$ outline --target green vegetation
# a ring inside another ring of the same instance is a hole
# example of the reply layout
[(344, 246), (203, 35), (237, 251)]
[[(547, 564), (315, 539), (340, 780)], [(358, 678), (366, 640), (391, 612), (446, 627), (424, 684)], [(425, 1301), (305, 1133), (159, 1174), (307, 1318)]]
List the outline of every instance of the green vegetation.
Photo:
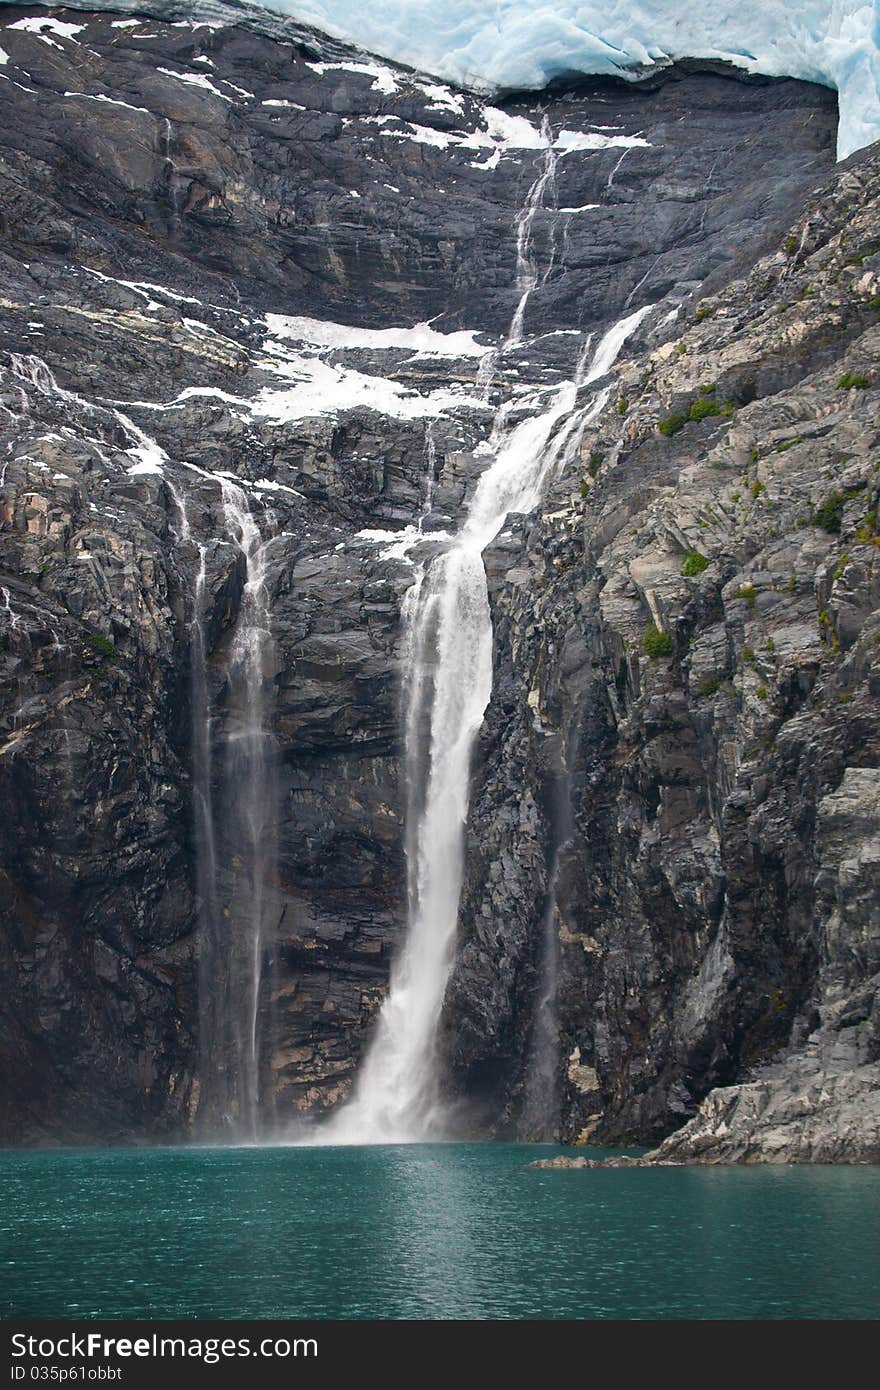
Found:
[(775, 446), (773, 452), (780, 454), (786, 452), (790, 449), (803, 442), (802, 436), (799, 435), (789, 440), (783, 441)]
[(844, 266), (851, 266), (860, 268), (866, 259), (877, 253), (877, 249), (873, 244), (867, 246), (861, 251), (851, 256), (847, 257), (844, 261)]
[(863, 375), (846, 372), (838, 380), (836, 384), (838, 390), (867, 389), (870, 383), (867, 378)]
[(847, 494), (839, 490), (830, 495), (814, 513), (813, 518), (813, 524), (831, 534), (839, 534), (841, 530), (843, 508), (847, 500)]
[(594, 480), (597, 475), (601, 462), (601, 456), (595, 451), (591, 451), (587, 467), (590, 478)]
[(708, 697), (716, 694), (720, 687), (720, 680), (716, 677), (706, 677), (700, 683), (698, 687), (698, 692), (700, 696)]
[(793, 256), (797, 251), (799, 243), (797, 237), (793, 235), (789, 235), (783, 243), (782, 249), (789, 256)]
[(753, 498), (756, 499), (766, 492), (766, 486), (759, 480), (755, 480), (751, 486), (751, 493)]
[(668, 634), (660, 630), (655, 624), (651, 623), (646, 628), (641, 641), (648, 658), (655, 659), (672, 656), (672, 643)]
[(626, 397), (620, 397), (617, 401), (617, 411), (618, 415), (622, 416), (626, 414), (629, 407), (629, 403)]
[(673, 412), (658, 423), (658, 430), (668, 438), (682, 429), (688, 421), (699, 422), (709, 417), (720, 416), (729, 419), (733, 418), (736, 408), (735, 404), (731, 399), (720, 405), (714, 397), (716, 388), (715, 383), (703, 385), (699, 388), (700, 394), (690, 405), (686, 415), (679, 412)]
[(721, 408), (717, 402), (707, 397), (702, 397), (694, 402), (690, 407), (688, 414), (688, 418), (693, 421), (700, 421), (710, 416), (721, 415)]
[(682, 429), (687, 422), (686, 417), (678, 413), (673, 413), (658, 422), (658, 429), (660, 433), (669, 438)]
[(580, 495), (583, 500), (587, 500), (590, 492), (590, 484), (585, 478), (580, 485)]
[(756, 602), (757, 592), (753, 584), (750, 583), (740, 586), (737, 596), (746, 601), (750, 609), (754, 609)]
[(868, 309), (876, 312), (880, 310), (880, 295), (876, 295), (867, 300), (867, 305)]
[(766, 702), (769, 698), (769, 692), (767, 686), (762, 684), (757, 688), (756, 693), (757, 698), (763, 702)]
[(704, 572), (708, 566), (709, 562), (706, 556), (696, 549), (692, 549), (686, 553), (682, 567), (682, 574), (686, 577), (694, 577)]
[(86, 639), (96, 654), (107, 660), (113, 660), (116, 654), (114, 643), (102, 635), (97, 633), (88, 633)]
[(754, 665), (756, 660), (754, 649), (749, 645), (744, 645), (742, 649), (742, 660), (745, 665)]
[(714, 315), (716, 311), (714, 307), (707, 306), (699, 309), (694, 316), (694, 321), (698, 323)]

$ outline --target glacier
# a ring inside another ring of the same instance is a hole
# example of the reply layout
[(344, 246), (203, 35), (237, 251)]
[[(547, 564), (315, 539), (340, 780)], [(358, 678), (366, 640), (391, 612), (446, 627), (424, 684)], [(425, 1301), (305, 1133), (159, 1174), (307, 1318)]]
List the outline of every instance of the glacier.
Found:
[(685, 0), (557, 0), (544, 4), (529, 0), (447, 0), (442, 6), (430, 0), (314, 0), (264, 0), (267, 8), (290, 15), (332, 36), (457, 85), (486, 93), (543, 87), (553, 78), (578, 73), (629, 76), (651, 65), (688, 57), (724, 60), (751, 73), (806, 79), (838, 90), (840, 112), (838, 155), (840, 159), (880, 138), (880, 0), (713, 0), (712, 4), (695, 5)]

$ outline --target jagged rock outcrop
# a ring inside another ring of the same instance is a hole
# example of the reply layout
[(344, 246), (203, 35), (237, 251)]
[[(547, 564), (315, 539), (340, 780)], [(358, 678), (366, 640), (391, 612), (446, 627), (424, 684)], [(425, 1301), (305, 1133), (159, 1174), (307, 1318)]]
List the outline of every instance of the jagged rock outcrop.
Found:
[[(2, 27), (0, 505), (2, 735), (0, 1121), (7, 1142), (183, 1133), (199, 1112), (198, 961), (204, 954), (194, 809), (194, 623), (203, 623), (216, 802), (231, 794), (225, 754), (236, 720), (228, 667), (248, 574), (223, 506), (222, 476), (243, 487), (264, 540), (273, 645), (263, 674), (279, 810), (264, 1012), (275, 1020), (261, 1065), (279, 1117), (324, 1110), (346, 1093), (384, 990), (405, 910), (399, 710), (400, 606), (412, 574), (389, 534), (415, 522), (434, 483), (425, 536), (454, 523), (478, 474), (496, 400), (520, 386), (570, 376), (580, 339), (644, 302), (663, 304), (628, 348), (617, 395), (584, 441), (584, 468), (560, 481), (539, 516), (513, 521), (487, 554), (496, 627), (495, 690), (476, 769), (461, 942), (443, 1024), (452, 1088), (481, 1104), (480, 1123), (517, 1129), (555, 851), (566, 1136), (662, 1138), (711, 1089), (788, 1050), (841, 1072), (875, 1061), (876, 892), (870, 799), (877, 752), (874, 380), (877, 328), (870, 157), (831, 177), (835, 115), (831, 93), (802, 83), (740, 80), (708, 65), (680, 65), (637, 86), (595, 80), (487, 110), (475, 99), (269, 16), (213, 8), (212, 24), (4, 7)], [(554, 204), (534, 220), (542, 282), (529, 301), (524, 344), (500, 363), (489, 403), (477, 385), (481, 346), (497, 344), (517, 304), (515, 220), (543, 153), (542, 114), (561, 146)], [(442, 352), (280, 323), (287, 314), (379, 331), (432, 319), (435, 334), (469, 331)], [(227, 903), (239, 865), (222, 823), (217, 894)], [(667, 439), (656, 422), (700, 400), (708, 411)], [(649, 659), (640, 645), (649, 619), (667, 633), (672, 655)], [(709, 562), (689, 579), (680, 572), (689, 549)], [(827, 502), (830, 530), (811, 524)]]
[[(665, 1141), (656, 1161), (875, 1160), (880, 906), (877, 875), (880, 739), (877, 677), (880, 453), (877, 422), (880, 213), (874, 189), (879, 156), (873, 151), (843, 170), (807, 201), (807, 212), (749, 276), (702, 302), (669, 343), (620, 368), (617, 399), (583, 445), (583, 480), (570, 478), (520, 530), (528, 561), (497, 577), (501, 691), (508, 692), (486, 734), (485, 773), (476, 808), (484, 833), (472, 856), (469, 919), (487, 926), (512, 918), (506, 997), (497, 986), (490, 1010), (478, 1005), (490, 987), (481, 929), (465, 945), (452, 990), (456, 1008), (472, 1030), (452, 1026), (451, 1060), (466, 1075), (506, 1056), (525, 1011), (516, 991), (536, 928), (522, 909), (521, 881), (534, 857), (534, 839), (497, 812), (522, 787), (548, 786), (550, 751), (563, 766), (576, 829), (562, 848), (557, 901), (569, 1138), (609, 1142), (659, 1140), (700, 1106), (692, 1123)], [(503, 855), (512, 867), (505, 880), (484, 871)]]

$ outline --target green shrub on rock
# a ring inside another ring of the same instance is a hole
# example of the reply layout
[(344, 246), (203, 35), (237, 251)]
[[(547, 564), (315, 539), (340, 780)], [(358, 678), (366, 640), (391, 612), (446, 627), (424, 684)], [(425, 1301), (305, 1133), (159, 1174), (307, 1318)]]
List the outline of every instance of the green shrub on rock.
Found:
[(682, 567), (682, 574), (686, 577), (694, 577), (702, 573), (708, 566), (709, 562), (706, 556), (696, 549), (687, 552)]
[(658, 424), (658, 429), (660, 433), (669, 438), (682, 429), (687, 422), (687, 418), (679, 413), (673, 413), (663, 419)]
[(669, 635), (658, 628), (655, 624), (651, 623), (647, 626), (643, 635), (642, 644), (647, 656), (652, 659), (672, 656), (672, 643)]
[(89, 633), (86, 639), (96, 654), (108, 660), (112, 660), (116, 656), (114, 643), (102, 635), (97, 633)]
[(691, 404), (688, 414), (690, 420), (695, 421), (700, 421), (710, 416), (721, 415), (721, 407), (712, 399), (708, 397), (703, 397)]
[(750, 608), (755, 608), (756, 602), (757, 592), (754, 585), (749, 583), (740, 586), (737, 596), (742, 599), (745, 599)]
[(840, 534), (843, 508), (847, 499), (843, 492), (837, 491), (830, 495), (816, 511), (813, 517), (813, 524), (831, 534)]

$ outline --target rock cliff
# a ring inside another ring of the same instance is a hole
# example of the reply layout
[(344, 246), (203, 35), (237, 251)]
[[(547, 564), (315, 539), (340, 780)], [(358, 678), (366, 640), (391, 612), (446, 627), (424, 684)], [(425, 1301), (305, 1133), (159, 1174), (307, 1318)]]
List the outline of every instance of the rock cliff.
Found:
[[(405, 920), (399, 613), (412, 571), (394, 543), (420, 520), (425, 537), (454, 524), (480, 472), (496, 404), (524, 387), (571, 377), (582, 338), (645, 303), (658, 306), (627, 346), (609, 403), (537, 514), (514, 519), (486, 554), (495, 623), (495, 687), (474, 774), (460, 945), (442, 1022), (450, 1094), (468, 1100), (467, 1123), (496, 1134), (533, 1132), (537, 1001), (556, 970), (561, 1051), (549, 1060), (565, 1138), (657, 1141), (698, 1113), (701, 1136), (747, 1086), (870, 1086), (878, 1054), (878, 599), (876, 402), (880, 245), (872, 152), (834, 169), (834, 99), (806, 83), (746, 80), (705, 64), (682, 64), (636, 85), (596, 80), (486, 106), (474, 98), (276, 19), (213, 5), (204, 24), (157, 5), (156, 16), (3, 7), (1, 96), (0, 669), (2, 1134), (9, 1143), (179, 1134), (223, 1112), (238, 1043), (221, 1024), (241, 987), (233, 963), (248, 828), (231, 750), (243, 719), (235, 662), (256, 554), (230, 519), (239, 494), (257, 527), (269, 630), (258, 659), (273, 812), (266, 834), (266, 968), (259, 1000), (261, 1090), (278, 1121), (325, 1111), (349, 1090)], [(554, 191), (534, 217), (535, 288), (521, 345), (485, 369), (517, 306), (517, 222), (549, 138), (559, 151)], [(217, 858), (209, 892), (203, 875), (206, 794)]]

